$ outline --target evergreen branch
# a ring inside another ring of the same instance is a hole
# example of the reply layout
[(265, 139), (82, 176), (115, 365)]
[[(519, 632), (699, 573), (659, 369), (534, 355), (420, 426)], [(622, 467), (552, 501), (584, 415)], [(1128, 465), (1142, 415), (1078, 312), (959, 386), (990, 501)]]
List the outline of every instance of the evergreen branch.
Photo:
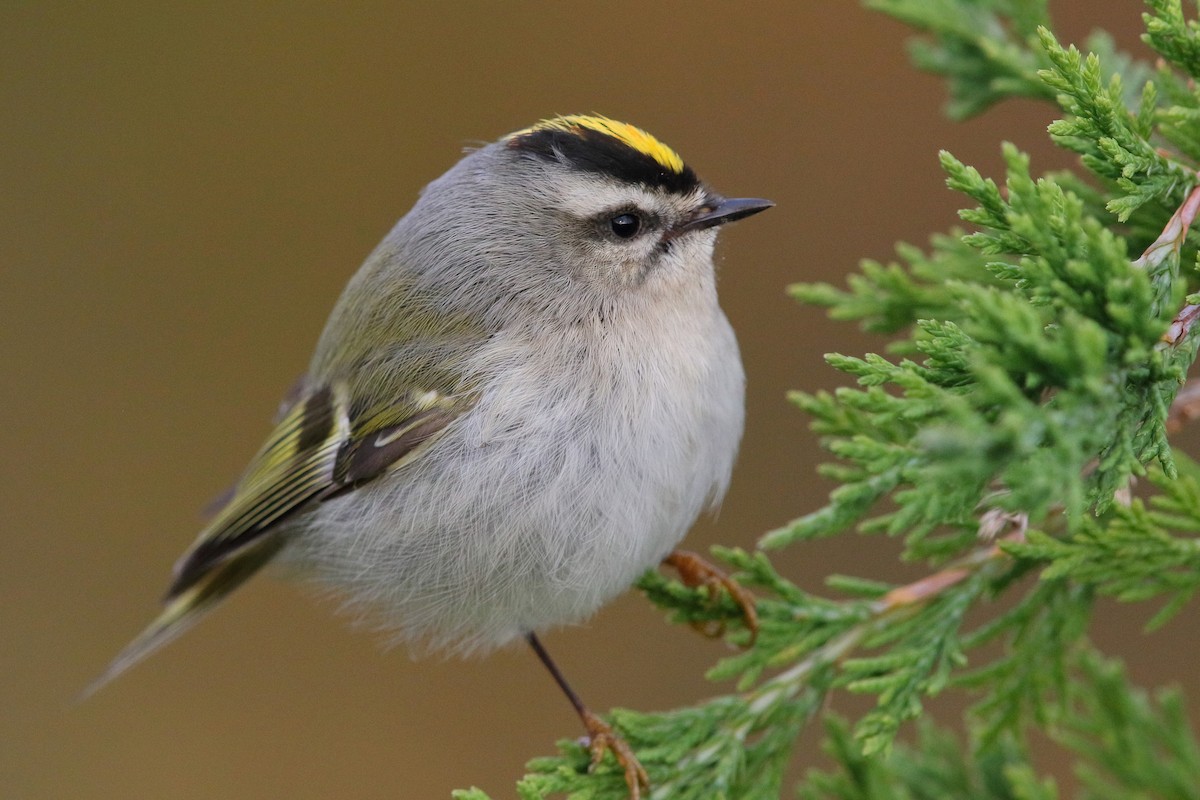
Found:
[(910, 43), (910, 55), (918, 68), (947, 77), (951, 95), (946, 114), (961, 120), (979, 113), (1001, 100), (1020, 96), (1053, 101), (1053, 91), (1037, 78), (1037, 70), (1047, 64), (1044, 54), (1032, 47), (1037, 27), (1049, 24), (1045, 0), (999, 0), (987, 3), (966, 3), (953, 0), (868, 0), (867, 6), (888, 14), (929, 35), (930, 39), (915, 40)]
[[(776, 575), (762, 554), (751, 555), (737, 550), (720, 551), (748, 584), (775, 586), (781, 599), (760, 601), (762, 628), (756, 648), (719, 664), (712, 677), (759, 676), (768, 668), (783, 668), (773, 676), (740, 693), (719, 697), (697, 706), (654, 714), (615, 709), (610, 719), (636, 751), (651, 780), (653, 798), (776, 798), (791, 748), (804, 725), (817, 714), (827, 692), (837, 686), (880, 693), (879, 707), (862, 721), (856, 735), (871, 751), (888, 747), (900, 723), (920, 713), (920, 695), (936, 692), (946, 683), (944, 671), (960, 662), (949, 657), (963, 612), (983, 588), (992, 567), (1009, 559), (998, 544), (991, 544), (920, 580), (890, 589), (878, 585), (844, 580), (840, 585), (873, 595), (873, 599), (836, 602), (813, 598)], [(585, 744), (567, 739), (559, 743), (560, 755), (530, 761), (530, 773), (518, 786), (521, 798), (540, 798), (565, 793), (571, 798), (622, 799), (626, 790), (621, 768), (608, 761), (589, 773), (590, 755)], [(646, 592), (685, 619), (714, 619), (711, 599), (704, 590), (690, 589), (655, 573), (642, 579)], [(777, 633), (789, 621), (793, 634), (800, 619), (811, 633), (784, 640)], [(888, 656), (852, 659), (855, 650), (890, 646)], [(907, 627), (921, 632), (919, 639), (897, 641), (894, 633)], [(455, 795), (470, 800), (483, 800), (487, 795), (476, 789)], [(945, 621), (939, 627), (925, 624), (934, 618)], [(921, 617), (922, 609), (934, 609), (935, 615)], [(941, 655), (923, 657), (928, 648)]]
[[(1063, 478), (1068, 475), (1066, 512), (1074, 520), (1088, 503), (1102, 511), (1148, 458), (1158, 458), (1171, 470), (1165, 427), (1167, 409), (1195, 352), (1190, 305), (1171, 323), (1162, 318), (1177, 293), (1178, 267), (1188, 231), (1200, 206), (1200, 190), (1193, 188), (1144, 253), (1131, 263), (1124, 255), (1124, 243), (1084, 212), (1084, 203), (1050, 179), (1032, 180), (1027, 158), (1008, 146), (1007, 194), (974, 170), (943, 154), (950, 185), (981, 204), (963, 217), (986, 229), (963, 239), (981, 254), (1008, 255), (1016, 259), (985, 264), (996, 281), (948, 283), (947, 272), (961, 273), (967, 262), (961, 252), (941, 245), (928, 259), (910, 259), (924, 268), (920, 275), (897, 266), (871, 269), (850, 292), (840, 293), (821, 286), (793, 290), (796, 295), (830, 304), (845, 316), (886, 314), (894, 322), (893, 306), (922, 295), (948, 312), (940, 322), (916, 322), (911, 347), (927, 355), (925, 363), (829, 356), (831, 364), (858, 377), (865, 390), (792, 397), (815, 418), (830, 450), (854, 467), (826, 469), (843, 482), (827, 507), (763, 538), (767, 548), (834, 533), (863, 518), (877, 501), (891, 493), (903, 509), (864, 524), (864, 528), (906, 533), (910, 557), (937, 557), (968, 542), (964, 535), (930, 543), (926, 536), (934, 527), (960, 525), (980, 503), (996, 502), (1039, 519), (1063, 496)], [(994, 481), (1006, 486), (1004, 494), (987, 493)], [(898, 387), (900, 397), (877, 388), (884, 383)], [(1116, 428), (1098, 423), (1115, 419)]]
[(1077, 772), (1090, 797), (1100, 800), (1123, 800), (1127, 798), (1170, 798), (1174, 800), (1197, 800), (1200, 796), (1200, 750), (1178, 691), (1162, 691), (1153, 698), (1130, 686), (1129, 679), (1118, 663), (1104, 660), (1092, 651), (1085, 651), (1079, 661), (1078, 678), (1071, 690), (1071, 713), (1053, 732), (1055, 739), (1081, 757)]
[(1063, 48), (1047, 28), (1039, 29), (1040, 41), (1052, 65), (1040, 71), (1041, 78), (1058, 93), (1058, 102), (1068, 116), (1050, 125), (1049, 132), (1056, 143), (1081, 155), (1084, 166), (1098, 176), (1113, 182), (1124, 194), (1109, 201), (1108, 208), (1124, 222), (1139, 206), (1152, 201), (1170, 202), (1195, 179), (1191, 169), (1168, 158), (1149, 141), (1150, 126), (1157, 98), (1153, 84), (1147, 83), (1137, 112), (1126, 107), (1121, 76), (1115, 75), (1105, 84), (1102, 74), (1100, 58), (1094, 52), (1085, 58), (1074, 46)]
[(1200, 587), (1200, 538), (1179, 531), (1200, 532), (1200, 467), (1189, 460), (1179, 460), (1179, 474), (1172, 480), (1161, 472), (1151, 473), (1150, 480), (1162, 491), (1147, 503), (1137, 499), (1115, 506), (1104, 519), (1090, 520), (1062, 539), (1031, 530), (1026, 541), (1007, 543), (1004, 548), (1014, 556), (1043, 563), (1042, 580), (1068, 579), (1073, 583), (1125, 601), (1142, 601), (1165, 595), (1167, 603), (1150, 623), (1151, 629), (1162, 625), (1185, 605)]
[[(1077, 772), (1090, 797), (1099, 800), (1126, 800), (1130, 798), (1188, 800), (1200, 798), (1196, 776), (1200, 774), (1200, 748), (1188, 722), (1179, 692), (1160, 692), (1154, 699), (1131, 687), (1121, 666), (1103, 659), (1088, 647), (1072, 657), (1069, 697), (1062, 720), (1050, 729), (1052, 738), (1079, 757)], [(836, 765), (832, 771), (811, 770), (799, 790), (803, 800), (937, 800), (968, 797), (983, 800), (1054, 800), (1059, 796), (1054, 781), (1039, 779), (1028, 749), (1009, 737), (986, 745), (974, 733), (965, 745), (956, 736), (924, 719), (917, 727), (916, 742), (898, 745), (888, 760), (864, 756), (845, 722), (833, 716), (826, 721), (826, 751)]]
[[(733, 550), (721, 552), (748, 584), (774, 585), (794, 602), (762, 600), (759, 607), (763, 627), (756, 648), (719, 664), (710, 677), (760, 676), (765, 668), (788, 666), (751, 689), (694, 707), (655, 715), (616, 709), (611, 718), (638, 752), (639, 759), (650, 774), (654, 797), (687, 798), (736, 797), (774, 797), (794, 739), (819, 709), (826, 692), (837, 686), (880, 694), (878, 709), (862, 720), (856, 734), (869, 751), (887, 748), (900, 723), (920, 713), (920, 695), (936, 692), (945, 684), (945, 671), (960, 662), (950, 657), (962, 613), (983, 588), (989, 566), (1008, 559), (999, 545), (988, 545), (923, 579), (892, 589), (846, 581), (840, 585), (879, 595), (870, 601), (818, 601), (777, 577), (764, 557)], [(560, 792), (572, 797), (619, 798), (624, 790), (619, 768), (603, 765), (598, 771), (606, 780), (601, 783), (587, 775), (588, 753), (580, 742), (560, 742), (561, 756), (530, 762), (532, 773), (521, 784), (522, 797), (537, 798)], [(683, 620), (712, 611), (707, 593), (653, 575), (643, 579), (643, 585), (654, 598), (668, 601)], [(794, 634), (798, 620), (806, 620), (811, 633), (783, 640), (775, 633), (788, 621)], [(852, 659), (855, 650), (890, 645), (888, 656)], [(896, 631), (914, 622), (919, 638), (894, 642)], [(926, 624), (934, 618), (944, 621), (939, 627)], [(937, 613), (919, 616), (928, 607)]]
[(944, 800), (948, 798), (973, 798), (977, 800), (1058, 800), (1053, 781), (1039, 781), (1027, 753), (1009, 740), (983, 754), (973, 754), (961, 744), (956, 736), (922, 719), (915, 744), (898, 746), (888, 760), (864, 756), (856, 745), (845, 722), (835, 716), (826, 719), (826, 752), (836, 764), (836, 771), (810, 770), (799, 790), (801, 800)]
[(1181, 0), (1147, 0), (1146, 4), (1153, 10), (1142, 15), (1146, 30), (1142, 39), (1164, 59), (1174, 65), (1192, 78), (1200, 77), (1200, 24), (1185, 19)]
[[(1193, 81), (1200, 63), (1200, 26), (1185, 19), (1179, 0), (1150, 0), (1145, 41), (1163, 57), (1157, 71), (1117, 52), (1108, 36), (1092, 36), (1087, 55), (1051, 35), (1044, 0), (876, 0), (871, 4), (909, 22), (930, 37), (913, 51), (918, 64), (947, 76), (956, 114), (972, 114), (1003, 98), (1021, 95), (1056, 101), (1065, 116), (1049, 128), (1054, 142), (1079, 154), (1082, 171), (1034, 176), (1027, 156), (1006, 144), (1004, 180), (992, 180), (943, 152), (947, 184), (972, 202), (960, 216), (973, 230), (934, 237), (928, 251), (901, 245), (897, 263), (866, 262), (844, 289), (821, 284), (791, 286), (792, 296), (890, 337), (888, 356), (830, 354), (826, 360), (858, 383), (832, 393), (792, 394), (835, 459), (821, 471), (839, 484), (824, 507), (762, 537), (764, 550), (854, 530), (902, 537), (905, 557), (929, 564), (928, 578), (898, 587), (860, 577), (832, 576), (826, 583), (848, 599), (835, 600), (809, 593), (779, 574), (763, 552), (719, 551), (742, 584), (760, 590), (758, 638), (751, 645), (734, 602), (650, 573), (639, 586), (677, 622), (731, 624), (730, 642), (749, 646), (709, 670), (711, 680), (736, 680), (735, 691), (691, 707), (651, 715), (616, 709), (611, 716), (650, 774), (653, 798), (766, 798), (778, 796), (795, 738), (836, 688), (873, 695), (876, 705), (852, 725), (833, 723), (827, 736), (838, 774), (812, 773), (802, 790), (808, 798), (1055, 797), (1054, 784), (1039, 780), (1023, 745), (1027, 729), (1037, 725), (1078, 756), (1085, 782), (1095, 797), (1193, 797), (1186, 779), (1200, 774), (1200, 755), (1174, 700), (1151, 703), (1129, 687), (1123, 674), (1092, 656), (1085, 639), (1096, 595), (1163, 603), (1151, 626), (1178, 612), (1200, 588), (1200, 467), (1172, 454), (1166, 436), (1200, 413), (1200, 388), (1180, 388), (1200, 346), (1200, 293), (1190, 295), (1181, 265), (1196, 263), (1200, 235), (1191, 230), (1200, 207), (1200, 94)], [(624, 798), (622, 772), (608, 761), (589, 774), (586, 747), (563, 741), (559, 756), (536, 760), (519, 788), (522, 797)], [(976, 693), (967, 747), (923, 724), (916, 749), (902, 744), (905, 723), (922, 715), (925, 698), (949, 689)], [(1132, 499), (1133, 480), (1148, 473), (1155, 492), (1149, 500)], [(970, 612), (1003, 595), (1006, 607), (980, 622)]]

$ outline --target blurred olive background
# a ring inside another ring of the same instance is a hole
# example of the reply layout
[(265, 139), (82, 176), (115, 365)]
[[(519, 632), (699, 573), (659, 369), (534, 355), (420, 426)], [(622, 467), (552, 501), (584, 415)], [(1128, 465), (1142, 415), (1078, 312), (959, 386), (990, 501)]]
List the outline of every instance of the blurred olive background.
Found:
[[(151, 617), (173, 561), (196, 534), (201, 508), (233, 479), (263, 438), (279, 397), (300, 372), (341, 286), (424, 185), (455, 162), (463, 149), (559, 112), (597, 111), (643, 126), (671, 144), (720, 191), (776, 199), (778, 208), (725, 231), (720, 249), (722, 298), (741, 340), (749, 378), (748, 427), (739, 467), (719, 520), (698, 525), (689, 543), (751, 545), (760, 534), (818, 506), (829, 488), (814, 472), (822, 456), (785, 390), (837, 385), (821, 354), (878, 349), (882, 344), (784, 296), (789, 281), (842, 280), (862, 256), (887, 259), (896, 240), (919, 242), (952, 225), (962, 200), (945, 190), (935, 154), (943, 147), (996, 176), (1001, 138), (1032, 151), (1038, 170), (1072, 163), (1045, 142), (1051, 108), (1014, 102), (963, 125), (943, 120), (943, 85), (907, 65), (904, 27), (849, 3), (748, 4), (217, 4), (168, 10), (156, 4), (4, 5), (0, 12), (0, 396), (3, 400), (0, 559), (0, 796), (7, 798), (435, 798), (475, 783), (505, 798), (529, 757), (550, 752), (555, 738), (579, 736), (578, 720), (531, 654), (519, 647), (471, 662), (411, 661), (401, 650), (386, 652), (294, 586), (258, 579), (192, 633), (80, 706), (72, 698)], [(552, 633), (545, 640), (576, 687), (594, 708), (667, 709), (726, 689), (700, 677), (724, 646), (663, 622), (661, 614), (632, 592), (583, 627)], [(1185, 680), (1197, 696), (1198, 625), (1185, 616), (1150, 637), (1138, 632), (1152, 609), (1106, 607), (1094, 637), (1130, 660), (1136, 678), (1149, 684)], [(779, 554), (780, 569), (810, 589), (833, 571), (898, 581), (918, 573), (896, 563), (893, 541), (844, 536)], [(1139, 53), (1140, 5), (1131, 3), (1055, 5), (1063, 37), (1075, 41), (1102, 25)], [(796, 754), (797, 772), (820, 760), (811, 734)]]

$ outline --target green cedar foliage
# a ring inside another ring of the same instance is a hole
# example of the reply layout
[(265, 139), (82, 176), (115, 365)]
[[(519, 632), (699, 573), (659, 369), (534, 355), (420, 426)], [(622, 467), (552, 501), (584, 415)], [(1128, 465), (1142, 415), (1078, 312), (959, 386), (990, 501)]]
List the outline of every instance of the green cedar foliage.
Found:
[[(1117, 52), (1109, 36), (1094, 34), (1080, 51), (1053, 36), (1045, 0), (872, 0), (868, 4), (921, 32), (912, 49), (916, 65), (946, 77), (952, 117), (965, 117), (1017, 95), (1056, 104), (1063, 117), (1048, 128), (1053, 142), (1079, 155), (1076, 172), (1037, 175), (1026, 154), (1003, 144), (1006, 173), (996, 181), (942, 152), (948, 186), (965, 197), (962, 229), (934, 236), (926, 249), (902, 244), (895, 263), (865, 262), (845, 286), (793, 285), (793, 297), (891, 338), (885, 355), (829, 355), (827, 361), (856, 384), (831, 392), (792, 394), (833, 458), (821, 471), (838, 484), (825, 506), (765, 535), (755, 553), (720, 548), (716, 553), (741, 583), (759, 594), (760, 633), (753, 645), (717, 663), (708, 677), (732, 683), (729, 693), (691, 707), (658, 713), (615, 710), (609, 718), (638, 754), (657, 798), (776, 798), (789, 791), (784, 779), (798, 733), (821, 716), (828, 693), (840, 690), (870, 696), (874, 707), (853, 722), (824, 719), (829, 771), (810, 771), (799, 788), (801, 797), (849, 800), (963, 797), (1046, 800), (1060, 795), (1029, 758), (1031, 731), (1073, 755), (1085, 798), (1200, 798), (1200, 751), (1176, 693), (1149, 699), (1086, 640), (1088, 626), (1100, 624), (1095, 597), (1156, 604), (1152, 627), (1166, 624), (1200, 588), (1200, 469), (1166, 441), (1173, 402), (1196, 355), (1198, 338), (1188, 323), (1200, 236), (1189, 230), (1200, 196), (1200, 24), (1187, 18), (1180, 0), (1147, 0), (1144, 42), (1157, 55), (1154, 65)], [(905, 558), (927, 565), (928, 578), (902, 587), (846, 575), (828, 578), (829, 597), (805, 592), (775, 570), (765, 552), (826, 536), (883, 534), (903, 540)], [(567, 739), (556, 756), (536, 759), (517, 790), (521, 798), (618, 799), (628, 792), (611, 756), (591, 771), (586, 747)], [(728, 625), (730, 642), (748, 645), (735, 603), (651, 573), (639, 587), (678, 622)], [(965, 693), (974, 702), (958, 734), (939, 729), (924, 715), (926, 699), (943, 692)], [(486, 800), (482, 790), (457, 792), (461, 800)]]

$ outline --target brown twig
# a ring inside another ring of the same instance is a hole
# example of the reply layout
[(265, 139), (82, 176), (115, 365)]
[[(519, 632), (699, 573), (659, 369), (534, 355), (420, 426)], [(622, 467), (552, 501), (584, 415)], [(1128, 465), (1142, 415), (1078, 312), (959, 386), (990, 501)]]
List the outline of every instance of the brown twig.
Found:
[[(952, 586), (956, 585), (977, 572), (983, 565), (1005, 555), (998, 543), (977, 550), (939, 571), (918, 580), (891, 590), (878, 601), (875, 606), (879, 613), (884, 614), (903, 608), (916, 606), (930, 601)], [(1027, 523), (1017, 522), (1017, 530), (1007, 536), (1003, 537), (1002, 541), (1021, 541), (1024, 537)]]
[[(1143, 253), (1139, 258), (1132, 262), (1133, 266), (1140, 269), (1148, 269), (1156, 266), (1171, 256), (1178, 256), (1190, 228), (1200, 210), (1200, 185), (1196, 185), (1188, 194), (1184, 201), (1171, 217), (1159, 236)], [(1175, 317), (1162, 339), (1164, 343), (1174, 346), (1185, 339), (1200, 317), (1200, 305), (1189, 304), (1183, 307)]]
[(1200, 305), (1189, 304), (1183, 307), (1172, 321), (1167, 331), (1162, 337), (1162, 341), (1170, 345), (1177, 345), (1186, 338), (1195, 324), (1200, 318)]
[(1144, 252), (1141, 257), (1133, 262), (1133, 266), (1144, 269), (1158, 265), (1170, 255), (1177, 255), (1180, 250), (1189, 229), (1200, 209), (1200, 184), (1191, 190), (1181, 205), (1172, 216), (1160, 235)]

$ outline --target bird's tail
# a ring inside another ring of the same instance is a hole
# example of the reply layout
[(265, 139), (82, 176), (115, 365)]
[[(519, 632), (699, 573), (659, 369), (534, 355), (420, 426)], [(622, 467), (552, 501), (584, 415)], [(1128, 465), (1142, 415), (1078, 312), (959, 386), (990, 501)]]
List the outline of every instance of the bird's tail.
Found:
[(232, 591), (255, 573), (277, 553), (282, 543), (281, 536), (263, 536), (249, 546), (237, 551), (225, 561), (212, 567), (203, 577), (185, 589), (166, 598), (164, 608), (157, 618), (118, 654), (103, 673), (81, 692), (78, 699), (84, 700), (134, 665), (185, 632), (212, 610)]

